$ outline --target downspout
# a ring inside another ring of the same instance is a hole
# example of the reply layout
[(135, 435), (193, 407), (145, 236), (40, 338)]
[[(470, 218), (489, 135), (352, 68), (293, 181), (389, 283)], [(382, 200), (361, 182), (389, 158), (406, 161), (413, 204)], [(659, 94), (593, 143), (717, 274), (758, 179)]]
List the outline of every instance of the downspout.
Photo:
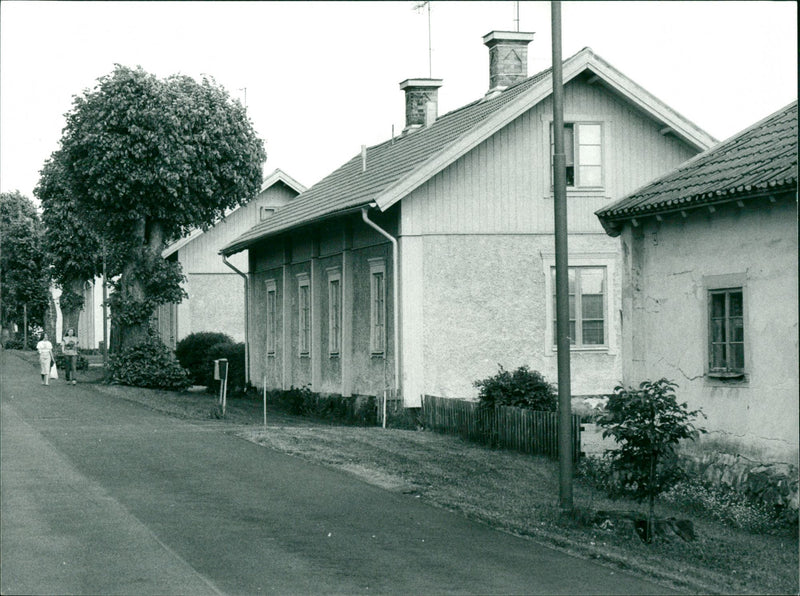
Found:
[(236, 273), (244, 279), (244, 297), (245, 319), (245, 380), (247, 386), (250, 382), (249, 342), (249, 279), (248, 275), (242, 272), (227, 260), (227, 256), (223, 254), (222, 257), (224, 263)]
[[(399, 362), (400, 358), (399, 343), (399, 298), (398, 281), (399, 277), (398, 260), (398, 240), (367, 217), (367, 207), (362, 207), (361, 212), (363, 221), (389, 240), (392, 245), (393, 254), (392, 258), (393, 266), (393, 329), (394, 359), (394, 383), (395, 395), (399, 397), (400, 381), (400, 369)], [(376, 203), (371, 203), (368, 207), (377, 207)]]

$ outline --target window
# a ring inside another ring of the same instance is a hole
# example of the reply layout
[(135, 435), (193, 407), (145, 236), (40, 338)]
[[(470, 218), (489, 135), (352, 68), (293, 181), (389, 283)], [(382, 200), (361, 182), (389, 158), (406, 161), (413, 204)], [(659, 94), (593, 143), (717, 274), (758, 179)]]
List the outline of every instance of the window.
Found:
[[(566, 182), (568, 188), (582, 187), (586, 188), (603, 186), (602, 156), (602, 126), (598, 123), (564, 123), (564, 148), (566, 163)], [(554, 143), (551, 124), (551, 176), (553, 163)]]
[(274, 356), (276, 348), (277, 311), (277, 292), (275, 280), (268, 280), (266, 283), (267, 298), (266, 303), (267, 308), (266, 317), (266, 348), (268, 356)]
[[(569, 327), (570, 345), (577, 347), (602, 347), (607, 345), (606, 305), (607, 295), (606, 267), (570, 267), (568, 271), (569, 279), (569, 310), (570, 316)], [(552, 328), (553, 332), (553, 345), (557, 344), (556, 321), (556, 289), (555, 267), (551, 267), (551, 280), (553, 312)]]
[(336, 268), (328, 270), (328, 327), (329, 333), (328, 337), (329, 355), (336, 356), (340, 353), (341, 347), (342, 296), (341, 277), (340, 269)]
[(709, 290), (709, 376), (738, 378), (744, 375), (744, 315), (743, 292), (741, 287), (737, 288)]
[(310, 295), (310, 280), (308, 274), (298, 275), (298, 338), (299, 354), (302, 356), (310, 356), (310, 351), (311, 306)]
[(386, 296), (385, 277), (385, 265), (383, 259), (370, 259), (370, 279), (371, 287), (370, 291), (371, 299), (370, 334), (370, 345), (371, 353), (375, 355), (380, 355), (385, 354), (386, 344), (386, 307), (385, 300)]
[(275, 208), (268, 207), (264, 207), (262, 206), (259, 210), (260, 216), (260, 220), (263, 221), (267, 219), (274, 214), (275, 210)]

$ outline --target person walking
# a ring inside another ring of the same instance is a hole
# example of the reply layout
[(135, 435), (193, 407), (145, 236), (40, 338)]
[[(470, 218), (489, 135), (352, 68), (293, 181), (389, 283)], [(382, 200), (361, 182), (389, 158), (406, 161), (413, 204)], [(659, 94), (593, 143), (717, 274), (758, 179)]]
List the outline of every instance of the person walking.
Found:
[(78, 350), (78, 337), (76, 336), (73, 328), (69, 328), (62, 341), (62, 348), (63, 354), (67, 357), (66, 376), (67, 383), (76, 384), (76, 373)]
[(41, 378), (42, 376), (42, 384), (49, 385), (51, 364), (54, 360), (53, 349), (52, 345), (48, 338), (48, 334), (44, 333), (41, 340), (37, 343), (36, 348), (39, 355)]

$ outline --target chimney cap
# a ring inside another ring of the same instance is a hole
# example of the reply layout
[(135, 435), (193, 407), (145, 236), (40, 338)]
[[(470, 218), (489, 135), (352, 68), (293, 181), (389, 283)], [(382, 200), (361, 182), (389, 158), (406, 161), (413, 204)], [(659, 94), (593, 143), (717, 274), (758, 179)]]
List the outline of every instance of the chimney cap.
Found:
[(402, 81), (399, 85), (401, 90), (405, 90), (407, 88), (433, 88), (437, 89), (443, 85), (443, 79), (417, 78), (412, 78)]
[(490, 47), (498, 43), (505, 42), (530, 43), (534, 37), (534, 32), (502, 31), (492, 31), (483, 36), (483, 43)]

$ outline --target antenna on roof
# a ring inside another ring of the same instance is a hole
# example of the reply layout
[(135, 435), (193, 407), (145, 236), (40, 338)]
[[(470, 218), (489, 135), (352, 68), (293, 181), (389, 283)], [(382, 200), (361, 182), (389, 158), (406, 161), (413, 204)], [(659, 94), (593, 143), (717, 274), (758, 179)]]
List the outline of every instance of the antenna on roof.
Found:
[(515, 9), (516, 17), (514, 20), (516, 24), (516, 32), (520, 31), (519, 25), (520, 21), (519, 16), (519, 0), (515, 1)]
[(431, 25), (431, 4), (430, 0), (426, 0), (421, 2), (417, 2), (414, 6), (414, 10), (420, 11), (427, 6), (428, 25), (429, 65), (429, 78), (432, 78), (432, 58)]

